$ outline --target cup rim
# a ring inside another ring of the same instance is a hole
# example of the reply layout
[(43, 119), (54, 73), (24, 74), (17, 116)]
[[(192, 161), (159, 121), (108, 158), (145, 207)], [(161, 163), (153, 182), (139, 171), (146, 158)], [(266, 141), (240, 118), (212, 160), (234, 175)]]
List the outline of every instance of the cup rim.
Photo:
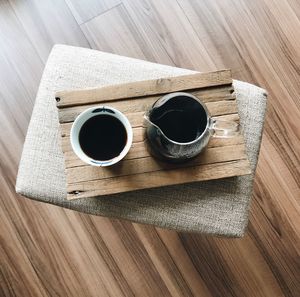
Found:
[[(72, 125), (70, 132), (70, 140), (71, 146), (75, 154), (84, 162), (90, 165), (100, 167), (105, 167), (113, 165), (117, 163), (124, 158), (129, 151), (132, 145), (133, 135), (132, 127), (128, 119), (122, 112), (117, 109), (110, 106), (103, 105), (99, 105), (86, 109), (77, 116)], [(95, 116), (98, 115), (97, 112), (104, 112), (105, 112), (101, 114), (109, 115), (116, 118), (120, 120), (124, 127), (126, 131), (127, 135), (127, 140), (126, 144), (123, 149), (119, 155), (111, 159), (107, 160), (96, 160), (92, 158), (85, 154), (80, 145), (79, 140), (79, 133), (81, 128), (86, 121)], [(106, 112), (108, 109), (111, 112)]]

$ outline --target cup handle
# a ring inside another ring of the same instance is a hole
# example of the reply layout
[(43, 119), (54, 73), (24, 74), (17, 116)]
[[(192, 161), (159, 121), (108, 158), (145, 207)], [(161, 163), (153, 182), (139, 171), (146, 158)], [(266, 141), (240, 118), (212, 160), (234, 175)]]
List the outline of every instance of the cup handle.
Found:
[(221, 138), (230, 138), (234, 137), (238, 135), (240, 131), (240, 125), (234, 121), (222, 120), (214, 118), (211, 118), (210, 123), (210, 132), (212, 136), (212, 137)]

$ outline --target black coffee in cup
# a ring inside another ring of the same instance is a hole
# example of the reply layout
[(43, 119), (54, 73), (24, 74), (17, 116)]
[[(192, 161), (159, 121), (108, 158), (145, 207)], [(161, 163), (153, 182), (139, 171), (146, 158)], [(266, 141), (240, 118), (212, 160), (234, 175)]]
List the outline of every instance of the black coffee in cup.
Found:
[(105, 161), (110, 160), (120, 155), (126, 145), (127, 141), (127, 134), (126, 129), (121, 121), (115, 117), (106, 114), (100, 115), (96, 115), (88, 119), (83, 125), (80, 130), (79, 135), (79, 143), (82, 150), (86, 155), (95, 160), (101, 161)]

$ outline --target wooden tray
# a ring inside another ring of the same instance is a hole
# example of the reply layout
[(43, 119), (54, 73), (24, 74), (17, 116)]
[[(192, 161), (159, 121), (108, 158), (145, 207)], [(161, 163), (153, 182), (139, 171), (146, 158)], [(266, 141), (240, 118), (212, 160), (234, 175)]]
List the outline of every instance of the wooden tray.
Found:
[[(215, 72), (180, 76), (172, 78), (143, 81), (99, 88), (58, 92), (56, 96), (61, 132), (62, 151), (64, 152), (67, 183), (67, 199), (85, 198), (148, 188), (229, 177), (250, 174), (251, 172), (245, 149), (244, 140), (241, 134), (233, 138), (227, 139), (212, 138), (209, 143), (207, 149), (196, 158), (183, 164), (177, 165), (159, 161), (150, 156), (146, 146), (144, 131), (142, 125), (144, 112), (159, 98), (164, 94), (177, 91), (187, 91), (198, 97), (205, 103), (212, 116), (238, 121), (237, 105), (230, 70), (224, 70)], [(72, 150), (69, 137), (72, 124), (76, 117), (87, 108), (99, 105), (104, 104), (117, 108), (127, 116), (133, 127), (133, 145), (126, 157), (119, 163), (111, 167), (94, 167), (86, 164), (79, 159)]]

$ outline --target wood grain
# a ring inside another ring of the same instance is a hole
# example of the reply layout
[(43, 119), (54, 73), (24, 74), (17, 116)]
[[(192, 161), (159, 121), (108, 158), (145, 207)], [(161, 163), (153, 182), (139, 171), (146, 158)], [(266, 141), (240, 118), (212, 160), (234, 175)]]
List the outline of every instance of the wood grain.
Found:
[(162, 45), (175, 66), (206, 72), (224, 68), (225, 67), (216, 68), (213, 59), (210, 55), (210, 51), (205, 48), (204, 44), (205, 44), (193, 29), (189, 20), (185, 15), (177, 1), (170, 0), (158, 1), (154, 1), (142, 0), (138, 1), (130, 0), (124, 0), (122, 2), (129, 16), (139, 28), (139, 31), (143, 38), (146, 36), (153, 41)]
[(89, 21), (100, 14), (104, 14), (103, 13), (120, 4), (121, 4), (121, 0), (104, 0), (100, 1), (94, 0), (85, 0), (84, 2), (79, 0), (66, 0), (65, 2), (67, 3), (70, 9), (78, 23), (79, 24)]
[[(81, 28), (91, 45), (91, 47), (97, 49), (134, 58), (141, 58), (149, 61), (172, 65), (172, 60), (161, 43), (155, 42), (148, 36), (140, 33), (140, 27), (129, 17), (128, 12), (124, 7), (123, 3), (116, 7), (103, 13), (100, 17), (93, 18), (92, 20), (81, 25)], [(111, 45), (111, 40), (116, 41), (112, 47)]]
[[(194, 160), (184, 164), (171, 164), (158, 161), (149, 155), (142, 158), (139, 158), (132, 154), (133, 159), (126, 159), (121, 163), (119, 167), (106, 170), (99, 170), (99, 168), (87, 165), (71, 167), (66, 170), (68, 179), (69, 179), (70, 183), (77, 183), (113, 177), (132, 175), (132, 173), (137, 174), (141, 174), (145, 173), (145, 167), (148, 173), (149, 172), (174, 169), (206, 164), (226, 162), (234, 160), (241, 160), (246, 158), (244, 144), (236, 145), (216, 147), (206, 149), (201, 155), (197, 156)], [(231, 155), (234, 150), (234, 157)]]
[(75, 45), (85, 47), (89, 47), (89, 44), (80, 27), (75, 20), (66, 3), (62, 0), (45, 1), (31, 0), (23, 1), (21, 2), (17, 0), (9, 0), (9, 2), (13, 8), (18, 19), (25, 31), (27, 37), (31, 42), (41, 60), (46, 63), (50, 51), (54, 43), (63, 43), (71, 45)]
[[(163, 94), (180, 91), (209, 87), (219, 86), (219, 85), (223, 86), (232, 83), (231, 73), (230, 70), (222, 70), (218, 71), (173, 77), (168, 79), (166, 78), (142, 81), (137, 82), (105, 87), (85, 90), (65, 91), (57, 92), (55, 96), (57, 101), (57, 107), (60, 108), (72, 106), (91, 104), (102, 102), (109, 102), (109, 101), (130, 99), (140, 97), (146, 97), (158, 94)], [(232, 90), (231, 85), (230, 88)]]
[[(213, 92), (210, 89), (210, 95), (203, 96), (197, 94), (201, 92), (190, 92), (194, 95), (198, 96), (207, 105), (208, 109), (212, 116), (217, 116), (223, 114), (229, 114), (236, 113), (236, 106), (235, 102), (231, 102), (236, 98), (233, 94), (229, 94), (230, 88), (227, 89), (227, 94), (223, 94), (219, 95), (219, 93)], [(136, 116), (137, 116), (143, 111), (148, 110), (152, 106), (154, 102), (158, 100), (162, 96), (150, 96), (142, 100), (138, 99), (130, 99), (130, 104), (126, 101), (121, 100), (116, 102), (108, 101), (108, 106), (114, 107), (131, 116), (136, 120)], [(86, 104), (86, 105), (70, 107), (62, 112), (59, 111), (59, 121), (62, 123), (66, 123), (74, 121), (77, 116), (83, 111), (88, 108), (93, 107), (99, 106), (99, 102), (98, 104)], [(215, 101), (220, 101), (216, 104)]]
[(238, 160), (215, 163), (205, 164), (199, 166), (195, 166), (180, 168), (180, 170), (176, 169), (160, 170), (147, 172), (147, 174), (133, 174), (115, 177), (115, 175), (108, 180), (102, 177), (96, 180), (91, 180), (74, 183), (69, 183), (68, 186), (67, 199), (71, 200), (73, 199), (86, 198), (123, 192), (142, 189), (146, 188), (150, 188), (194, 182), (199, 180), (203, 181), (212, 179), (212, 171), (214, 179), (250, 174), (249, 161), (243, 158), (246, 156), (243, 154), (242, 159)]
[[(219, 144), (217, 148), (211, 145), (205, 152), (187, 163), (176, 165), (157, 161), (148, 153), (149, 147), (145, 135), (145, 129), (143, 125), (143, 112), (147, 111), (157, 99), (167, 93), (193, 90), (193, 93), (205, 98), (208, 110), (212, 116), (222, 116), (222, 118), (234, 115), (235, 120), (239, 122), (237, 108), (230, 70), (224, 70), (214, 72), (180, 76), (170, 78), (141, 81), (99, 88), (70, 91), (63, 91), (56, 93), (55, 98), (58, 109), (61, 128), (61, 147), (65, 157), (67, 189), (67, 199), (86, 198), (102, 195), (112, 194), (142, 189), (183, 183), (196, 181), (214, 179), (234, 176), (234, 171), (238, 175), (244, 175), (252, 173), (245, 152), (244, 143), (235, 146), (235, 138), (229, 147), (227, 139), (219, 139)], [(74, 154), (70, 154), (71, 149), (70, 134), (71, 124), (79, 113), (90, 107), (97, 107), (97, 103), (103, 105), (111, 104), (126, 115), (135, 125), (132, 130), (134, 147), (130, 151), (126, 159), (121, 160), (114, 168), (94, 167), (86, 164), (82, 165), (78, 158), (74, 160)], [(243, 138), (240, 132), (236, 139)]]
[[(256, 297), (300, 297), (300, 271), (299, 190), (300, 178), (299, 169), (300, 119), (299, 48), (300, 4), (298, 0), (228, 0), (220, 1), (214, 0), (140, 1), (130, 0), (101, 14), (94, 8), (107, 9), (106, 1), (85, 1), (67, 0), (75, 19), (67, 12), (64, 0), (46, 1), (11, 1), (1, 0), (0, 8), (0, 184), (0, 296), (104, 296), (147, 296)], [(234, 78), (254, 83), (266, 88), (269, 94), (268, 109), (250, 212), (250, 223), (245, 237), (241, 239), (224, 239), (196, 234), (180, 233), (122, 221), (88, 215), (20, 198), (15, 193), (14, 185), (23, 144), (43, 66), (52, 45), (57, 42), (85, 46), (84, 34), (93, 48), (167, 64), (204, 71), (230, 68)], [(95, 18), (80, 26), (83, 36), (74, 20), (88, 20), (91, 16)]]

